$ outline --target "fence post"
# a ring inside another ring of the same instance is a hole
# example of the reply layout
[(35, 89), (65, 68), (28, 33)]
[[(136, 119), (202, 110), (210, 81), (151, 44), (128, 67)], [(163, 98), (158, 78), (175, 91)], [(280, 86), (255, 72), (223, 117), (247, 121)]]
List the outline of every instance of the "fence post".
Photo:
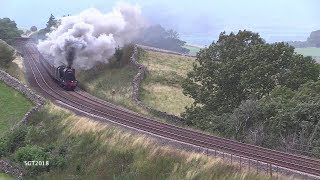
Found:
[(223, 161), (224, 159), (225, 153), (223, 151)]
[(251, 160), (248, 160), (249, 168), (248, 166), (249, 169), (248, 170), (250, 171), (250, 166), (251, 162), (250, 164)]
[(217, 155), (216, 148), (214, 152), (215, 152), (215, 158)]
[(256, 174), (258, 174), (258, 160), (256, 160)]
[(270, 173), (270, 177), (272, 177), (272, 164), (269, 164), (269, 166), (270, 170), (269, 168)]
[(242, 160), (240, 155), (240, 171), (242, 168)]
[(232, 164), (232, 159), (233, 155), (231, 153), (231, 166)]

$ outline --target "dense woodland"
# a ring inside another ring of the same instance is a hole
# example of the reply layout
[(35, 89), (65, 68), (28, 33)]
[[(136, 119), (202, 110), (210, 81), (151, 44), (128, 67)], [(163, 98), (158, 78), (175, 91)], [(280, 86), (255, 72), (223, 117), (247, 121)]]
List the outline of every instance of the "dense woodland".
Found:
[(184, 94), (191, 97), (195, 100), (193, 105), (187, 108), (183, 116), (188, 119), (189, 124), (224, 137), (235, 139), (242, 142), (254, 144), (266, 147), (313, 155), (320, 156), (320, 96), (319, 65), (310, 57), (305, 57), (294, 52), (294, 47), (284, 43), (267, 43), (256, 33), (248, 31), (240, 31), (236, 33), (221, 33), (218, 40), (199, 52), (192, 72), (189, 73), (183, 84)]

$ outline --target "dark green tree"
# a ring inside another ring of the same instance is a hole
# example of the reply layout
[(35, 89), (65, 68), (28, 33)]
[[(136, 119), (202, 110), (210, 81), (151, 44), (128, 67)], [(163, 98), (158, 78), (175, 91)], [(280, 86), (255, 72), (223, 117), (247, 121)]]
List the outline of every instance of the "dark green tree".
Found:
[(51, 32), (52, 30), (52, 28), (56, 28), (59, 24), (58, 20), (56, 20), (54, 16), (51, 14), (45, 28), (41, 29), (37, 32), (31, 35), (30, 37), (36, 40), (40, 40), (39, 39), (43, 40), (47, 38), (46, 35), (46, 34)]
[(177, 32), (171, 29), (167, 30), (160, 25), (154, 25), (143, 29), (141, 34), (137, 41), (139, 44), (154, 47), (168, 50), (183, 53), (188, 53), (189, 49), (182, 47), (187, 43), (184, 41), (180, 40), (179, 35)]
[(52, 27), (57, 27), (57, 24), (58, 22), (52, 14), (51, 14), (47, 23), (46, 26), (47, 31), (50, 32)]
[(268, 44), (256, 33), (244, 30), (235, 34), (231, 32), (228, 36), (225, 32), (221, 33), (217, 42), (213, 42), (209, 47), (202, 50), (198, 53), (196, 61), (199, 62), (194, 65), (193, 71), (189, 73), (183, 85), (184, 94), (191, 97), (195, 100), (193, 105), (187, 108), (183, 116), (191, 120), (195, 118), (198, 119), (206, 118), (205, 114), (212, 113), (216, 115), (220, 115), (224, 113), (231, 113), (243, 101), (252, 98), (259, 99), (267, 95), (275, 87), (281, 85), (293, 89), (297, 89), (302, 84), (310, 80), (317, 81), (319, 73), (316, 63), (311, 57), (304, 57), (295, 53), (294, 48), (284, 43), (280, 43)]
[(37, 27), (36, 26), (32, 26), (30, 29), (31, 32), (33, 32), (37, 31)]
[(0, 39), (1, 39), (9, 43), (10, 43), (13, 38), (17, 37), (21, 37), (21, 34), (24, 33), (17, 28), (17, 24), (13, 21), (8, 18), (0, 18)]
[(8, 45), (8, 44), (1, 40), (0, 41), (0, 67), (5, 68), (7, 68), (8, 64), (14, 60), (15, 58), (15, 53), (14, 49), (9, 46)]
[[(267, 146), (270, 147), (278, 146), (305, 151), (316, 151), (320, 146), (319, 137), (320, 139), (320, 81), (315, 82), (309, 82), (300, 87), (296, 92), (286, 87), (278, 87), (273, 90), (268, 97), (261, 99), (261, 102), (264, 107), (266, 116), (265, 125), (265, 129), (267, 140)], [(314, 152), (319, 155), (320, 155), (320, 152)]]

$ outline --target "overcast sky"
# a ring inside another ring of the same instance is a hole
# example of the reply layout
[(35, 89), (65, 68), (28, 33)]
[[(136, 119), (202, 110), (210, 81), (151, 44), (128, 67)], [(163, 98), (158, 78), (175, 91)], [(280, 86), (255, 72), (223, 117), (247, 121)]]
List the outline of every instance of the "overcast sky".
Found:
[[(236, 31), (240, 29), (247, 29), (259, 32), (266, 39), (272, 41), (273, 36), (281, 36), (285, 41), (287, 37), (297, 41), (304, 38), (313, 30), (320, 29), (320, 1), (316, 0), (239, 0), (187, 0), (183, 1), (165, 0), (128, 0), (126, 1), (121, 1), (140, 5), (143, 13), (150, 23), (158, 23), (168, 28), (174, 28), (184, 37), (192, 36), (193, 39), (198, 33), (199, 36), (211, 36), (215, 39), (220, 31)], [(24, 27), (29, 28), (33, 25), (40, 27), (44, 27), (51, 13), (58, 17), (67, 14), (77, 14), (81, 11), (90, 7), (94, 7), (104, 12), (109, 12), (118, 1), (112, 0), (52, 0), (48, 1), (40, 0), (0, 0), (0, 17), (8, 17), (16, 21), (19, 27)]]

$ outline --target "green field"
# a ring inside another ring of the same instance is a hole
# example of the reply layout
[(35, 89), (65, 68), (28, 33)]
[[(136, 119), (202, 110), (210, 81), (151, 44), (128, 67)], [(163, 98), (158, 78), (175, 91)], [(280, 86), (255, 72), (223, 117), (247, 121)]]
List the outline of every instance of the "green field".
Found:
[(192, 55), (196, 55), (197, 53), (198, 52), (199, 52), (201, 48), (196, 46), (190, 45), (184, 45), (186, 46), (182, 46), (190, 50), (189, 54)]
[(2, 173), (0, 170), (0, 180), (14, 180), (15, 178), (10, 175), (9, 175), (5, 173)]
[(145, 104), (159, 110), (173, 114), (180, 115), (184, 110), (185, 106), (189, 106), (193, 101), (192, 99), (184, 95), (182, 92), (181, 84), (188, 72), (192, 70), (193, 64), (195, 62), (193, 58), (182, 56), (150, 51), (140, 50), (139, 53), (139, 62), (143, 64), (147, 67), (148, 72), (145, 79), (142, 84), (142, 88), (141, 99)]
[(296, 52), (305, 56), (309, 56), (320, 57), (320, 48), (310, 47), (312, 48), (295, 48), (295, 50)]
[(6, 85), (1, 81), (0, 82), (0, 136), (6, 131), (9, 129), (15, 124), (21, 120), (26, 112), (32, 107), (32, 103), (25, 97), (20, 93), (11, 88)]

